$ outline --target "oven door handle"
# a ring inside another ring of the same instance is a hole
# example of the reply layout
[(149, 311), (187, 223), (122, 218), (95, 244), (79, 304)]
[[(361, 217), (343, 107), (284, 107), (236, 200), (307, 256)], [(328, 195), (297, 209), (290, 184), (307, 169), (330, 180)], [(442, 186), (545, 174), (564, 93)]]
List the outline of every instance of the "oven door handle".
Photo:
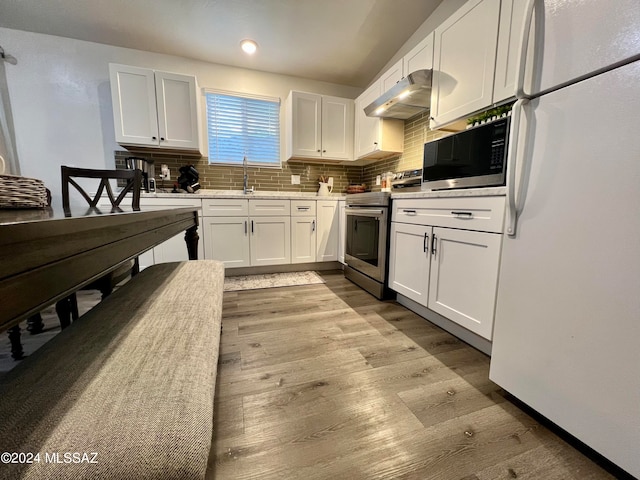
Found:
[(344, 212), (347, 214), (352, 214), (361, 216), (376, 217), (381, 215), (385, 212), (381, 209), (361, 208), (351, 208), (347, 207)]

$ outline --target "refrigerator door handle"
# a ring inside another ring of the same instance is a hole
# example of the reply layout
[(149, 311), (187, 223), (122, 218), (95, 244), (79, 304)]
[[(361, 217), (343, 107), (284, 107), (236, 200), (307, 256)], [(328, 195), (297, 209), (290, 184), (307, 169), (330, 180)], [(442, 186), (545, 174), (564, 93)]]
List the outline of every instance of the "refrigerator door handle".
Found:
[(515, 95), (517, 99), (526, 98), (531, 98), (531, 95), (526, 93), (524, 89), (525, 77), (527, 61), (527, 52), (529, 44), (529, 38), (535, 5), (537, 0), (528, 0), (525, 9), (525, 16), (521, 31), (520, 42), (520, 49), (518, 53), (518, 59), (517, 63), (518, 67), (516, 71), (516, 88)]
[[(520, 165), (518, 161), (518, 153), (520, 141), (521, 121), (521, 117), (524, 106), (530, 101), (527, 99), (518, 99), (513, 106), (511, 124), (509, 144), (509, 151), (507, 165), (507, 233), (510, 236), (514, 236), (516, 232), (517, 218), (519, 201), (516, 195), (522, 191), (522, 177), (524, 173), (524, 165)], [(518, 191), (516, 191), (516, 184), (518, 184)], [(515, 172), (518, 166), (520, 171)]]

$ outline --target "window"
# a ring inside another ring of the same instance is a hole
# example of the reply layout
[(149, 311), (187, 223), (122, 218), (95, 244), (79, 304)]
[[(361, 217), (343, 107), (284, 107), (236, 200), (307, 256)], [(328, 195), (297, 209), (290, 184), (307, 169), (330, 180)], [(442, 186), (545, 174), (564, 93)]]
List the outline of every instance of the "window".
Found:
[(207, 110), (207, 129), (209, 164), (234, 164), (241, 165), (245, 156), (250, 164), (264, 166), (280, 166), (280, 121), (279, 117), (280, 105), (280, 99), (274, 98), (262, 97), (209, 90), (205, 90)]

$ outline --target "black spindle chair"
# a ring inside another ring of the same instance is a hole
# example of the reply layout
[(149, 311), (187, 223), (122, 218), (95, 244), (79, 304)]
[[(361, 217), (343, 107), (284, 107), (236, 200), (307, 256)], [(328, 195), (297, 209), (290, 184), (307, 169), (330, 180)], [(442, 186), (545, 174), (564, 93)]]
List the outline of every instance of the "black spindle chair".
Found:
[[(67, 216), (71, 216), (70, 197), (70, 185), (74, 186), (89, 205), (90, 209), (100, 209), (98, 205), (105, 191), (111, 205), (111, 211), (121, 211), (120, 205), (128, 193), (132, 192), (132, 208), (135, 212), (140, 210), (140, 196), (142, 180), (142, 170), (98, 170), (61, 166), (63, 210)], [(140, 270), (137, 256), (135, 259), (124, 263), (108, 274), (82, 288), (84, 290), (99, 290), (102, 295), (102, 299), (106, 298), (113, 290), (116, 285), (128, 277), (136, 275)], [(70, 323), (71, 319), (75, 320), (79, 317), (76, 294), (75, 293), (56, 303), (56, 309), (62, 329), (66, 328)], [(100, 180), (97, 190), (93, 198), (73, 178), (80, 178)], [(126, 184), (116, 197), (113, 191), (110, 180), (126, 180)]]

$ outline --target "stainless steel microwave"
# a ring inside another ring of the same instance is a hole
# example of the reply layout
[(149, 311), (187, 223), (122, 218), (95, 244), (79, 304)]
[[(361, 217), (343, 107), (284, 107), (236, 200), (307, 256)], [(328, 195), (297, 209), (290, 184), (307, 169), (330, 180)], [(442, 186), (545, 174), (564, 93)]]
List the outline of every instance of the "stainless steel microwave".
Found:
[(424, 144), (422, 190), (428, 190), (496, 186), (504, 185), (506, 176), (506, 163), (509, 133), (510, 117), (506, 117)]

